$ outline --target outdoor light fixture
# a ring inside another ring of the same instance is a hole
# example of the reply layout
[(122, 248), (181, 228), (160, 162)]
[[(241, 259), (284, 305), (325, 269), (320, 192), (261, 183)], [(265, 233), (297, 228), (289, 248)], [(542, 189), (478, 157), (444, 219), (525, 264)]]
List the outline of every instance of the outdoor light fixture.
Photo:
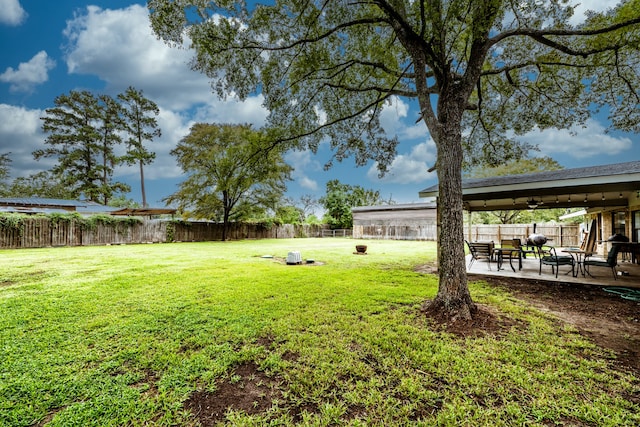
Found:
[(534, 199), (532, 199), (527, 201), (527, 205), (529, 208), (530, 209), (535, 209), (538, 205), (539, 203)]
[(605, 201), (605, 197), (603, 192), (602, 195), (602, 201)]
[(623, 198), (623, 194), (621, 192), (619, 195), (620, 200), (621, 199)]
[(568, 201), (566, 202), (571, 203), (571, 198), (569, 194), (568, 199)]
[(559, 201), (558, 196), (556, 196), (556, 201), (555, 202), (556, 204), (560, 202)]
[(587, 195), (586, 193), (585, 196), (584, 203), (587, 203), (588, 200)]

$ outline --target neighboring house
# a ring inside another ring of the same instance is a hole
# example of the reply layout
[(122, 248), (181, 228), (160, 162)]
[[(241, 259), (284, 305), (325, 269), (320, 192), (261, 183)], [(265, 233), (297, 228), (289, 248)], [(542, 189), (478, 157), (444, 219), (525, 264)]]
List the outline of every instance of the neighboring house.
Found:
[(436, 240), (436, 203), (416, 203), (414, 204), (403, 204), (357, 207), (352, 209), (353, 221), (353, 238), (362, 239), (420, 240)]
[(112, 207), (101, 205), (96, 202), (72, 200), (31, 197), (29, 198), (0, 198), (0, 212), (7, 212), (29, 214), (69, 213), (78, 213), (83, 215), (102, 214), (108, 214), (119, 209)]
[[(582, 208), (586, 210), (587, 223), (596, 225), (596, 239), (598, 253), (605, 254), (611, 246), (607, 239), (614, 234), (621, 234), (636, 243), (640, 242), (640, 160), (623, 163), (516, 175), (502, 176), (478, 179), (463, 180), (463, 201), (465, 209), (471, 212), (475, 211), (558, 208)], [(438, 197), (438, 186), (435, 185), (419, 192), (420, 197)]]
[(83, 215), (93, 215), (100, 214), (130, 216), (149, 216), (169, 214), (174, 215), (177, 210), (168, 208), (125, 208), (105, 206), (94, 202), (88, 201), (69, 200), (32, 197), (33, 198), (0, 198), (0, 212), (6, 212), (28, 214), (72, 213), (77, 213)]

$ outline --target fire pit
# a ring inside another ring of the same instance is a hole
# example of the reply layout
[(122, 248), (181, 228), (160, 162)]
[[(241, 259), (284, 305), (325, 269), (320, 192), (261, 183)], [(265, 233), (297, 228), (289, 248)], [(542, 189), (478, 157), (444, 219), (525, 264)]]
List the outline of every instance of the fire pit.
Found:
[(356, 245), (356, 254), (365, 254), (367, 250), (367, 245)]

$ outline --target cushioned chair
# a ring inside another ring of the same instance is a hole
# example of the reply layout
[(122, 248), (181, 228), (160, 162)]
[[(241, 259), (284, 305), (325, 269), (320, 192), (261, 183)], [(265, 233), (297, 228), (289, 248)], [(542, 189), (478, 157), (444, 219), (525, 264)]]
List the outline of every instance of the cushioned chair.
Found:
[(467, 269), (471, 269), (472, 264), (477, 260), (482, 259), (488, 259), (488, 267), (491, 271), (491, 262), (493, 254), (493, 250), (494, 246), (493, 242), (469, 242), (465, 240), (467, 246), (471, 255), (471, 259)]
[(591, 259), (591, 255), (587, 255), (583, 263), (585, 270), (589, 276), (593, 277), (589, 271), (591, 266), (603, 267), (607, 267), (611, 268), (613, 275), (615, 280), (617, 280), (617, 274), (616, 270), (618, 254), (620, 250), (620, 244), (613, 244), (611, 249), (608, 254), (606, 260), (596, 259)]
[(573, 257), (569, 255), (565, 256), (561, 256), (557, 255), (555, 247), (545, 246), (540, 246), (537, 248), (538, 252), (538, 257), (540, 261), (539, 268), (539, 274), (541, 274), (543, 264), (544, 265), (550, 265), (552, 268), (552, 272), (555, 273), (556, 278), (558, 277), (559, 267), (562, 265), (570, 265), (571, 269), (572, 277), (574, 274), (575, 262)]

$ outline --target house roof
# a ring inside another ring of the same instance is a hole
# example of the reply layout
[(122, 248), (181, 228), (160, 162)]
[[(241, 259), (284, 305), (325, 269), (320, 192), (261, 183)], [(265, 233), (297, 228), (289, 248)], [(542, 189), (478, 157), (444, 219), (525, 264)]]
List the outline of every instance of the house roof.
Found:
[(94, 214), (129, 215), (136, 215), (140, 216), (164, 214), (173, 214), (177, 211), (175, 209), (153, 208), (122, 208), (106, 206), (90, 201), (85, 201), (31, 197), (29, 198), (0, 198), (0, 212), (7, 212), (33, 214), (40, 213), (65, 213), (76, 212), (82, 214)]
[(30, 197), (26, 198), (0, 198), (0, 212), (8, 212), (32, 214), (41, 213), (66, 213), (75, 212), (83, 214), (109, 213), (116, 208), (106, 206), (90, 201), (86, 201), (59, 199), (35, 197)]
[[(640, 160), (624, 163), (513, 175), (463, 180), (463, 201), (467, 210), (527, 209), (532, 200), (540, 208), (562, 208), (627, 206), (627, 200), (633, 192), (640, 190)], [(420, 197), (438, 197), (438, 185), (434, 185), (419, 192)]]
[(436, 204), (432, 202), (423, 203), (401, 204), (384, 205), (368, 206), (364, 206), (356, 207), (352, 208), (352, 212), (356, 213), (361, 212), (384, 211), (398, 211), (415, 210), (432, 209), (436, 209)]
[(166, 214), (170, 214), (172, 215), (176, 213), (176, 209), (170, 208), (118, 208), (110, 213), (112, 215), (135, 216), (145, 216)]

